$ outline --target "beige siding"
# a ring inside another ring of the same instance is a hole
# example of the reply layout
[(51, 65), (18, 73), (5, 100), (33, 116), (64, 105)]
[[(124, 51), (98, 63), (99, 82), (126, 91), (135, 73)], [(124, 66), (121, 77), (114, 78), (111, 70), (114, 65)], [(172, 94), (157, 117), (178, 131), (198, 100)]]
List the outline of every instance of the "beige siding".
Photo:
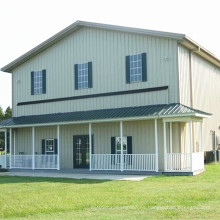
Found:
[(187, 106), (191, 106), (190, 99), (190, 75), (189, 50), (184, 47), (180, 46), (178, 48), (178, 59), (179, 77), (179, 87), (180, 103)]
[[(192, 84), (193, 104), (193, 108), (201, 110), (213, 114), (211, 119), (204, 119), (203, 125), (203, 129), (204, 139), (203, 137), (205, 151), (212, 150), (212, 138), (211, 131), (215, 131), (217, 136), (220, 137), (220, 128), (219, 130), (220, 122), (219, 106), (220, 104), (220, 69), (202, 58), (194, 53), (192, 53)], [(180, 103), (190, 106), (190, 91), (189, 87), (190, 83), (189, 72), (189, 50), (188, 50), (181, 46), (180, 45), (178, 51), (179, 61), (179, 65), (180, 99)], [(200, 131), (200, 127), (199, 123), (194, 123), (193, 128), (194, 133), (193, 140), (194, 150), (199, 148), (201, 145)], [(182, 124), (182, 132), (187, 132), (187, 134), (181, 134), (188, 138), (188, 128), (183, 128), (187, 125)], [(186, 142), (189, 143), (189, 139), (185, 139)]]
[[(16, 130), (16, 136), (15, 153), (17, 155), (19, 155), (19, 153), (24, 153), (26, 155), (31, 155), (32, 153), (32, 132), (31, 128), (21, 128)], [(14, 154), (14, 145), (12, 149), (12, 150)], [(12, 143), (14, 144), (14, 140)]]
[[(105, 98), (98, 98), (94, 100), (84, 100), (60, 102), (42, 105), (17, 106), (17, 103), (21, 102), (57, 98), (118, 91), (165, 86), (169, 86), (168, 94), (164, 91), (160, 99), (161, 93), (154, 92), (144, 95), (138, 95), (139, 101), (136, 102), (130, 101), (130, 105), (140, 105), (177, 102), (179, 101), (178, 86), (177, 61), (177, 41), (169, 39), (153, 37), (135, 34), (118, 32), (88, 28), (82, 28), (67, 37), (39, 54), (13, 70), (13, 116), (50, 113), (58, 111), (64, 112), (67, 111), (72, 111), (73, 106), (78, 106), (73, 109), (79, 110), (101, 108), (106, 105)], [(147, 62), (148, 82), (126, 84), (125, 79), (125, 55), (147, 52)], [(89, 61), (93, 61), (93, 88), (89, 89), (74, 90), (74, 63), (81, 63)], [(43, 95), (37, 95), (31, 96), (31, 71), (36, 70), (42, 70), (47, 69), (47, 93)], [(106, 100), (109, 102), (108, 106), (124, 107), (125, 103), (124, 99), (137, 99), (137, 97), (127, 95), (126, 97), (110, 97)], [(163, 60), (165, 56), (169, 59), (167, 61)], [(95, 100), (96, 106), (91, 103)]]
[[(154, 120), (145, 120), (145, 121), (123, 122), (123, 136), (132, 136), (132, 154), (155, 154), (155, 141), (154, 124)], [(70, 125), (60, 126), (60, 154), (61, 168), (73, 168), (73, 135), (88, 135), (89, 131), (89, 124), (84, 125)], [(111, 137), (115, 137), (120, 136), (120, 127), (119, 122), (113, 122), (111, 123), (98, 123), (92, 125), (92, 133), (94, 136), (94, 154), (111, 154)], [(31, 128), (19, 128), (16, 132), (16, 154), (22, 152), (26, 155), (32, 155), (32, 134)], [(57, 138), (56, 133), (56, 126), (51, 126), (49, 127), (45, 127), (35, 128), (35, 152), (38, 154), (42, 154), (42, 139), (53, 139)], [(158, 132), (159, 166), (159, 170), (163, 170), (164, 162), (163, 127), (162, 120), (158, 120)], [(179, 152), (180, 145), (178, 123), (173, 123), (173, 152)], [(167, 148), (169, 153), (169, 127), (167, 124)]]
[(148, 105), (159, 104), (168, 104), (168, 90), (159, 91), (136, 94), (125, 95), (113, 96), (94, 98), (78, 100), (48, 103), (33, 105), (29, 105), (19, 106), (18, 108), (22, 115), (32, 115), (45, 114), (61, 112), (85, 111), (87, 110), (104, 109), (113, 108), (128, 107)]

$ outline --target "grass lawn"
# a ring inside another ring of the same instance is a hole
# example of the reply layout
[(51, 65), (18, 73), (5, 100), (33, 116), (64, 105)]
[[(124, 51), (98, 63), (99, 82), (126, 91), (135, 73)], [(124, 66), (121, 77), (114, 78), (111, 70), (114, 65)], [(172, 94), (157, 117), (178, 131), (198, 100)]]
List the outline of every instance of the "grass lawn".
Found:
[(11, 177), (7, 176), (0, 176), (0, 218), (23, 219), (165, 219), (169, 218), (174, 219), (220, 219), (220, 164), (212, 164), (206, 166), (206, 172), (198, 176), (180, 177), (175, 177), (161, 176), (148, 178), (139, 182), (125, 181), (109, 181), (87, 180), (79, 180), (52, 178)]

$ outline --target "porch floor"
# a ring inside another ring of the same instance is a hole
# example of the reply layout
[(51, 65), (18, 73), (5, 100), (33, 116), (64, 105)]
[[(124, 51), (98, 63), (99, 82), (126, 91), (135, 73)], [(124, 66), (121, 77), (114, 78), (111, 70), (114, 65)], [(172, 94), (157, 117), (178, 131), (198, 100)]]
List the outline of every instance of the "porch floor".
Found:
[(0, 176), (21, 176), (38, 177), (42, 177), (61, 178), (82, 179), (86, 179), (107, 180), (121, 180), (136, 181), (140, 181), (146, 178), (152, 177), (161, 174), (160, 172), (130, 172), (122, 171), (124, 172), (118, 171), (91, 171), (87, 169), (73, 169), (53, 170), (23, 170), (13, 169), (8, 172), (6, 172), (0, 173)]

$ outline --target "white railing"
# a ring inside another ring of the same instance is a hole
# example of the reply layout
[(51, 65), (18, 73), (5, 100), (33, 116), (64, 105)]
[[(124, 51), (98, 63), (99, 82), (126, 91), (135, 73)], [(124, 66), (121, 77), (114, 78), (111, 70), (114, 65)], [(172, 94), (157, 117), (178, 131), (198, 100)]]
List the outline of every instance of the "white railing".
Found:
[(156, 169), (155, 163), (156, 155), (154, 154), (127, 154), (125, 155), (124, 156), (124, 170), (144, 171), (155, 171)]
[(121, 166), (120, 163), (120, 156), (122, 155), (116, 154), (92, 154), (91, 157), (91, 169), (94, 170), (120, 170)]
[(2, 168), (6, 168), (5, 165), (5, 155), (0, 155), (0, 165)]
[(11, 158), (11, 167), (14, 168), (30, 169), (32, 169), (32, 155), (12, 155)]
[[(155, 171), (156, 167), (155, 165), (156, 155), (154, 154), (125, 154), (127, 155), (123, 155), (123, 170), (138, 171)], [(91, 157), (91, 169), (94, 170), (121, 170), (121, 155), (119, 154), (92, 154)]]
[(195, 152), (197, 153), (192, 153), (192, 171), (199, 170), (203, 170), (204, 168), (204, 152)]
[(56, 155), (35, 155), (35, 169), (57, 169), (58, 167), (58, 156)]
[[(57, 164), (58, 158), (58, 156), (56, 155), (35, 155), (34, 158), (35, 162), (35, 166), (34, 169), (57, 169), (58, 167), (58, 162)], [(12, 155), (11, 158), (11, 166), (12, 168), (31, 169), (33, 168), (33, 164), (32, 163), (33, 159), (33, 155)]]
[(167, 154), (167, 171), (190, 171), (190, 154), (188, 153), (174, 153), (170, 154), (171, 153)]

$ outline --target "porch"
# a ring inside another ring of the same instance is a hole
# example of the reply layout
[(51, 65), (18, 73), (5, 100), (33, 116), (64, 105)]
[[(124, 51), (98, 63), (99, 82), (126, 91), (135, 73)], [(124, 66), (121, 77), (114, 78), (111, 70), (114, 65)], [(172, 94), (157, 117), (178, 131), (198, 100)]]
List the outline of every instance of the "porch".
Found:
[[(6, 167), (8, 161), (10, 169), (32, 169), (59, 170), (66, 167), (77, 169), (76, 165), (84, 160), (85, 166), (90, 171), (96, 171), (153, 172), (191, 172), (204, 169), (204, 160), (202, 130), (202, 122), (204, 117), (209, 117), (208, 113), (200, 114), (192, 111), (185, 113), (187, 107), (176, 105), (175, 106), (165, 105), (166, 109), (162, 104), (162, 109), (155, 115), (155, 108), (149, 115), (149, 108), (146, 112), (147, 107), (140, 109), (140, 107), (131, 108), (127, 108), (130, 115), (125, 117), (116, 118), (112, 115), (100, 120), (69, 121), (66, 123), (57, 121), (51, 124), (45, 123), (39, 123), (24, 125), (11, 126), (8, 128), (10, 141), (9, 158), (3, 154), (0, 159), (3, 167)], [(39, 146), (41, 141), (45, 141), (44, 137), (49, 137), (49, 140), (53, 140), (53, 151), (45, 153), (45, 150)], [(193, 130), (195, 122), (200, 125), (200, 140), (199, 147), (195, 147), (194, 134)], [(183, 144), (181, 138), (183, 135), (178, 129), (184, 127), (184, 136), (187, 132), (187, 138)], [(27, 136), (28, 141), (24, 142), (17, 140), (20, 134), (20, 140)], [(82, 135), (85, 139), (84, 143), (85, 148), (79, 148), (82, 144)], [(76, 141), (71, 142), (76, 134), (80, 135)], [(133, 116), (132, 109), (138, 117)], [(22, 128), (27, 129), (21, 132)], [(7, 135), (6, 131), (1, 130)], [(93, 144), (93, 138), (96, 140)], [(184, 107), (184, 115), (182, 113)], [(181, 110), (181, 114), (177, 111)]]

